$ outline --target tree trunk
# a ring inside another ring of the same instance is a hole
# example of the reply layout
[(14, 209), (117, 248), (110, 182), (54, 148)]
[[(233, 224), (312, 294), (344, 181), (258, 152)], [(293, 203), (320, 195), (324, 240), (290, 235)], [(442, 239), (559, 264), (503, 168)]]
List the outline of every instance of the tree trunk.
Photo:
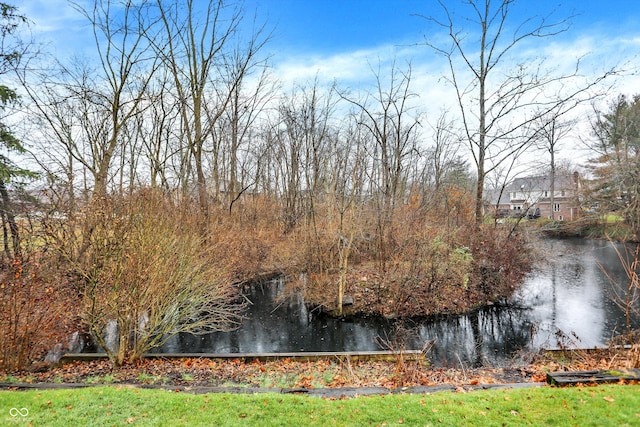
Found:
[[(11, 235), (12, 243), (11, 247), (13, 252), (12, 254), (8, 253), (7, 254), (10, 258), (19, 259), (21, 255), (20, 246), (19, 230), (13, 212), (11, 208), (10, 197), (4, 181), (0, 179), (0, 188), (1, 206), (2, 212), (5, 217), (8, 224), (10, 233)], [(6, 236), (5, 237), (5, 251), (7, 248)]]
[(551, 155), (550, 174), (550, 219), (555, 220), (554, 204), (555, 200), (555, 161), (554, 150), (550, 150)]

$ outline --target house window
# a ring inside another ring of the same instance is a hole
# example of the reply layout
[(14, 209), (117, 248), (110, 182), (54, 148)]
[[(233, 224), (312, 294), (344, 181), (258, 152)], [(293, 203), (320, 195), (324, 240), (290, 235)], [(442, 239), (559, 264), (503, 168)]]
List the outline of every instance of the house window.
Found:
[(554, 203), (553, 206), (553, 211), (556, 212), (560, 212), (560, 204), (558, 203)]

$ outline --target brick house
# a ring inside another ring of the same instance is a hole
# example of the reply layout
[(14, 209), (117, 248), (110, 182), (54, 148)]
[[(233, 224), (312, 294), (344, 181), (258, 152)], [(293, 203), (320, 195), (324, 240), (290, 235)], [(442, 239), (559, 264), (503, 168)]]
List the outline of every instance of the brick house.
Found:
[(514, 179), (505, 191), (509, 197), (509, 208), (512, 214), (533, 215), (545, 218), (551, 218), (552, 211), (555, 220), (575, 220), (580, 214), (581, 210), (579, 200), (579, 188), (580, 182), (578, 172), (569, 175), (565, 174), (559, 174), (555, 176), (553, 205), (551, 199), (551, 180), (549, 175), (531, 176)]

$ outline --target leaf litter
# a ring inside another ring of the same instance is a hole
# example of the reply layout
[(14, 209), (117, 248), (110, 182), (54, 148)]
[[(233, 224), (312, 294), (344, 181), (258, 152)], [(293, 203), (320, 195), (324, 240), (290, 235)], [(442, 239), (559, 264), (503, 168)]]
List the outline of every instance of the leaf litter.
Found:
[(266, 361), (247, 361), (240, 359), (184, 358), (150, 358), (116, 369), (107, 359), (68, 362), (41, 372), (24, 371), (12, 373), (0, 373), (0, 382), (48, 383), (135, 384), (173, 386), (184, 386), (309, 389), (315, 388), (378, 387), (390, 388), (424, 386), (449, 385), (459, 388), (493, 384), (539, 382), (545, 382), (547, 372), (604, 369), (610, 369), (613, 358), (623, 368), (625, 358), (618, 353), (614, 356), (608, 353), (600, 353), (587, 357), (583, 354), (572, 358), (564, 354), (559, 358), (542, 354), (529, 365), (509, 367), (457, 368), (434, 367), (425, 360), (365, 360), (353, 361), (342, 356), (311, 361), (301, 361), (288, 358)]

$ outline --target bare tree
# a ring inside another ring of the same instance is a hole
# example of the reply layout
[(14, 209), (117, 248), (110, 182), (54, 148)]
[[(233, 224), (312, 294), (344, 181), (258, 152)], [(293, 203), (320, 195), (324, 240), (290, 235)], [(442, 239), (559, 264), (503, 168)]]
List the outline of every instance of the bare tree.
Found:
[[(145, 113), (137, 116), (136, 130), (143, 146), (144, 155), (149, 171), (149, 182), (152, 188), (160, 187), (166, 191), (172, 189), (171, 176), (171, 163), (176, 157), (180, 158), (176, 132), (179, 127), (179, 112), (174, 98), (170, 93), (169, 84), (170, 78), (166, 72), (158, 73), (154, 83), (151, 87), (147, 98), (149, 103), (145, 107)], [(175, 179), (174, 185), (180, 186), (179, 179)], [(174, 175), (179, 177), (183, 174), (178, 170)], [(178, 165), (183, 164), (178, 160)]]
[[(449, 67), (449, 81), (455, 90), (457, 103), (461, 114), (465, 137), (477, 170), (477, 182), (475, 204), (475, 222), (481, 224), (483, 217), (483, 194), (486, 175), (504, 162), (518, 155), (531, 146), (537, 134), (536, 120), (563, 105), (578, 103), (590, 98), (589, 90), (614, 72), (610, 71), (582, 84), (573, 84), (579, 77), (580, 59), (576, 59), (576, 67), (566, 74), (544, 71), (544, 61), (536, 58), (517, 58), (517, 50), (535, 39), (548, 39), (569, 30), (569, 21), (565, 19), (553, 21), (550, 16), (536, 16), (513, 22), (517, 15), (514, 10), (516, 0), (468, 0), (463, 2), (466, 13), (457, 16), (453, 7), (439, 0), (444, 16), (440, 19), (432, 17), (426, 18), (446, 31), (450, 41), (449, 46), (438, 45), (430, 41), (425, 43), (447, 59)], [(516, 62), (512, 69), (506, 69), (510, 61)], [(469, 23), (475, 27), (467, 30), (463, 23)]]
[[(237, 50), (232, 57), (235, 64), (226, 68), (230, 74), (227, 79), (231, 86), (232, 95), (224, 115), (216, 128), (214, 138), (222, 142), (224, 152), (222, 165), (212, 165), (217, 169), (222, 168), (229, 212), (244, 193), (256, 184), (255, 175), (249, 170), (256, 167), (259, 155), (251, 146), (255, 139), (256, 125), (260, 119), (268, 103), (274, 98), (275, 83), (271, 80), (266, 63), (261, 64), (255, 63), (250, 69), (239, 64), (245, 59), (243, 52)], [(248, 82), (252, 71), (258, 71), (255, 81)], [(234, 73), (244, 73), (245, 77), (241, 78)], [(216, 190), (220, 189), (221, 185), (217, 185)], [(259, 65), (262, 69), (258, 70)]]
[[(152, 40), (157, 53), (171, 72), (179, 104), (186, 147), (193, 161), (199, 204), (204, 217), (208, 217), (209, 203), (205, 165), (207, 153), (212, 152), (215, 164), (220, 141), (215, 140), (214, 128), (225, 112), (251, 68), (262, 62), (256, 57), (269, 38), (264, 36), (264, 27), (255, 30), (241, 50), (234, 45), (234, 38), (238, 33), (243, 16), (241, 8), (222, 0), (208, 0), (204, 5), (191, 0), (184, 2), (157, 0), (156, 4), (164, 27), (164, 37)], [(220, 183), (214, 175), (214, 185), (219, 187)]]
[[(117, 149), (122, 140), (124, 127), (139, 113), (143, 98), (157, 65), (150, 47), (146, 42), (146, 37), (153, 26), (153, 22), (149, 22), (144, 2), (138, 6), (131, 0), (126, 0), (116, 4), (111, 0), (94, 0), (93, 9), (87, 10), (77, 3), (72, 3), (76, 9), (84, 15), (92, 25), (95, 44), (98, 53), (100, 78), (87, 101), (99, 103), (104, 116), (104, 121), (100, 137), (92, 140), (91, 155), (92, 159), (91, 169), (94, 179), (93, 197), (100, 197), (106, 194), (110, 168)], [(80, 87), (81, 90), (89, 91), (92, 89)]]
[(376, 88), (362, 101), (353, 99), (343, 94), (342, 97), (356, 108), (355, 117), (359, 126), (363, 127), (372, 143), (368, 154), (371, 158), (373, 166), (370, 171), (370, 191), (376, 196), (378, 217), (378, 259), (384, 272), (389, 250), (387, 246), (388, 234), (396, 205), (405, 194), (407, 183), (407, 168), (416, 154), (417, 134), (420, 125), (419, 114), (414, 114), (411, 99), (417, 96), (411, 89), (411, 65), (404, 71), (399, 70), (394, 63), (387, 83), (379, 71), (373, 71), (376, 79)]
[(52, 182), (49, 190), (53, 192), (52, 202), (59, 208), (70, 215), (76, 211), (77, 187), (88, 191), (93, 185), (95, 179), (88, 179), (87, 174), (95, 177), (100, 159), (100, 152), (99, 148), (104, 140), (105, 112), (97, 94), (90, 89), (99, 85), (94, 78), (97, 72), (78, 59), (76, 67), (68, 68), (62, 65), (60, 70), (46, 70), (41, 73), (32, 73), (20, 76), (23, 86), (31, 101), (29, 117), (37, 130), (28, 135), (30, 142), (38, 149), (32, 156)]
[(568, 135), (575, 124), (574, 120), (563, 120), (562, 118), (566, 111), (561, 109), (549, 112), (544, 116), (540, 117), (539, 135), (538, 146), (548, 152), (550, 156), (549, 160), (550, 198), (550, 204), (551, 208), (550, 219), (555, 219), (555, 213), (553, 208), (555, 201), (556, 165), (556, 155), (564, 138)]
[[(310, 86), (298, 86), (284, 99), (280, 109), (282, 124), (288, 142), (289, 152), (297, 164), (297, 171), (291, 171), (298, 187), (300, 206), (300, 215), (304, 218), (310, 241), (314, 243), (310, 247), (320, 248), (317, 217), (319, 206), (325, 199), (330, 179), (334, 172), (328, 168), (334, 154), (331, 150), (336, 136), (336, 131), (332, 123), (336, 99), (333, 86), (325, 90), (321, 89), (316, 79)], [(321, 251), (314, 251), (314, 261), (322, 271), (324, 263)]]
[(272, 141), (271, 146), (275, 152), (275, 173), (277, 193), (282, 197), (284, 206), (281, 218), (285, 234), (292, 231), (304, 213), (302, 206), (303, 168), (303, 140), (300, 134), (300, 128), (295, 125), (296, 115), (291, 106), (286, 103), (281, 103), (278, 108), (279, 113), (278, 124), (271, 127), (271, 134), (268, 139)]
[(432, 166), (434, 190), (437, 195), (440, 191), (452, 160), (457, 156), (457, 137), (453, 132), (453, 123), (448, 117), (446, 111), (439, 116), (436, 125), (432, 126), (434, 135), (434, 144), (429, 156), (429, 159)]
[[(67, 182), (66, 197), (73, 207), (75, 203), (74, 184), (77, 172), (89, 172), (92, 183), (85, 182), (85, 187), (92, 187), (92, 198), (105, 196), (113, 172), (114, 160), (121, 155), (121, 165), (130, 161), (130, 172), (135, 169), (136, 159), (127, 158), (136, 155), (136, 151), (127, 151), (132, 138), (133, 122), (140, 113), (146, 91), (156, 67), (156, 62), (149, 53), (149, 46), (144, 43), (143, 33), (147, 33), (154, 23), (149, 21), (143, 5), (139, 6), (130, 1), (117, 3), (109, 0), (95, 0), (91, 9), (84, 9), (79, 3), (71, 3), (91, 23), (96, 50), (97, 65), (90, 67), (85, 60), (73, 58), (70, 65), (59, 62), (55, 64), (56, 70), (47, 69), (38, 73), (31, 71), (20, 76), (23, 86), (32, 102), (32, 108), (41, 125), (37, 136), (48, 136), (37, 141), (50, 158), (37, 160), (46, 170), (55, 174), (61, 171)], [(49, 168), (57, 163), (56, 171)]]
[(337, 303), (338, 315), (342, 315), (344, 298), (347, 284), (347, 275), (350, 261), (350, 257), (358, 229), (362, 224), (358, 219), (362, 213), (365, 205), (359, 198), (363, 190), (363, 172), (364, 150), (362, 134), (363, 128), (358, 125), (345, 130), (341, 138), (336, 138), (333, 153), (333, 160), (331, 180), (333, 184), (328, 202), (335, 206), (334, 210), (338, 212), (338, 227), (336, 236), (338, 253), (338, 294)]

